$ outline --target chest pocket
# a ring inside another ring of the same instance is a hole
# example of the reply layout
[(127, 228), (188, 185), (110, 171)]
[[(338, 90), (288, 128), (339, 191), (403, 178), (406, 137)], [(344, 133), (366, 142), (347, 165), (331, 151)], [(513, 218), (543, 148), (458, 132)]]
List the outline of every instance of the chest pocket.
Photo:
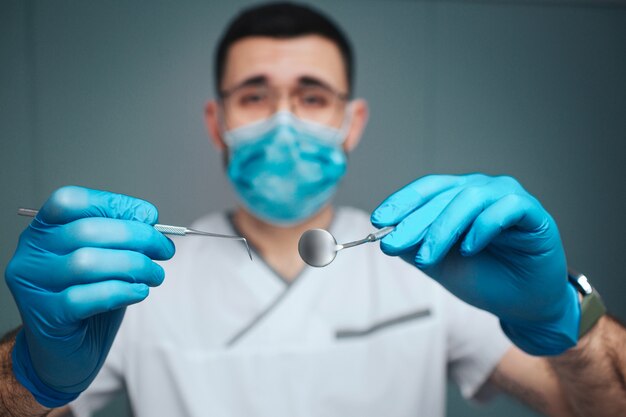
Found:
[(411, 313), (376, 322), (368, 327), (360, 329), (354, 328), (346, 328), (337, 330), (335, 335), (337, 339), (346, 339), (372, 336), (378, 332), (387, 330), (404, 325), (410, 325), (414, 321), (429, 319), (432, 314), (430, 308), (424, 308)]
[[(443, 416), (445, 380), (445, 350), (442, 343), (441, 326), (436, 324), (436, 317), (424, 309), (409, 314), (382, 320), (364, 328), (344, 328), (336, 330), (334, 342), (318, 344), (311, 343), (258, 346), (247, 344), (223, 350), (206, 350), (185, 348), (184, 344), (155, 346), (149, 354), (155, 359), (143, 361), (152, 364), (152, 377), (158, 374), (164, 379), (163, 384), (171, 384), (178, 415), (201, 416), (215, 415), (224, 416), (366, 416)], [(164, 399), (153, 399), (154, 412), (168, 407), (155, 405)]]

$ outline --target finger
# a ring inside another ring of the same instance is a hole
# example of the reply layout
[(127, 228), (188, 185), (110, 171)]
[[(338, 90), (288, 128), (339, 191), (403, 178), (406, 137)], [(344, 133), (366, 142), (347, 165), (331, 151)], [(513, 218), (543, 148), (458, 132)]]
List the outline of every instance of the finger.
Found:
[[(33, 284), (54, 292), (58, 292), (75, 285), (94, 283), (113, 279), (133, 283), (141, 283), (151, 286), (157, 286), (162, 283), (165, 275), (163, 268), (141, 253), (130, 251), (87, 247), (83, 247), (63, 256), (32, 257), (28, 263), (23, 265), (22, 274), (30, 277)], [(44, 277), (41, 272), (45, 271)]]
[(514, 226), (526, 231), (532, 232), (544, 227), (549, 221), (549, 217), (538, 201), (529, 195), (510, 194), (503, 197), (484, 210), (475, 220), (461, 245), (461, 254), (468, 256), (473, 255), (479, 252), (487, 246), (491, 241), (503, 231)]
[(103, 217), (136, 221), (155, 225), (158, 219), (158, 212), (155, 206), (143, 200), (120, 194), (74, 186), (67, 186), (58, 189), (50, 196), (37, 215), (36, 219), (47, 224), (65, 224), (81, 218), (92, 217)]
[(461, 177), (449, 175), (430, 175), (421, 178), (409, 184), (387, 197), (371, 214), (371, 221), (373, 225), (379, 228), (397, 224), (414, 211), (430, 200), (436, 195), (460, 184)]
[(154, 259), (162, 260), (171, 258), (175, 251), (172, 241), (159, 232), (150, 225), (134, 221), (92, 217), (77, 220), (61, 226), (54, 230), (54, 240), (48, 237), (42, 239), (41, 246), (50, 251), (60, 255), (72, 252), (82, 247), (95, 247), (135, 251)]
[(428, 228), (461, 189), (457, 187), (443, 193), (434, 198), (404, 218), (395, 228), (396, 229), (381, 240), (381, 250), (389, 255), (398, 255), (415, 247), (422, 239)]
[(470, 183), (486, 181), (489, 177), (482, 174), (471, 174), (467, 175), (430, 175), (423, 177), (404, 187), (387, 198), (374, 210), (371, 216), (371, 221), (374, 226), (381, 227), (398, 224), (404, 218), (412, 212), (439, 194), (455, 187), (461, 186)]
[(424, 267), (437, 263), (443, 259), (462, 234), (466, 232), (468, 228), (482, 211), (509, 192), (510, 188), (502, 186), (501, 182), (495, 180), (486, 185), (466, 187), (459, 193), (452, 200), (432, 223), (424, 237), (420, 248), (415, 259), (415, 263)]
[(118, 309), (144, 300), (149, 295), (149, 287), (144, 284), (131, 283), (115, 280), (110, 280), (101, 282), (89, 284), (73, 286), (60, 293), (61, 300), (66, 316), (69, 321), (76, 321), (85, 319), (94, 315)]

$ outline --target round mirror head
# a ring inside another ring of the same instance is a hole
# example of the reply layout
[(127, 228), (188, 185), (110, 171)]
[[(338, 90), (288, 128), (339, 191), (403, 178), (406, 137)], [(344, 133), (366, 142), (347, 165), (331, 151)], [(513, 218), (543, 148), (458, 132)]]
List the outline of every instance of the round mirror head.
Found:
[(298, 248), (299, 253), (303, 261), (309, 265), (315, 267), (323, 267), (331, 263), (335, 258), (337, 250), (337, 244), (335, 238), (328, 231), (321, 229), (312, 229), (303, 233), (299, 241)]

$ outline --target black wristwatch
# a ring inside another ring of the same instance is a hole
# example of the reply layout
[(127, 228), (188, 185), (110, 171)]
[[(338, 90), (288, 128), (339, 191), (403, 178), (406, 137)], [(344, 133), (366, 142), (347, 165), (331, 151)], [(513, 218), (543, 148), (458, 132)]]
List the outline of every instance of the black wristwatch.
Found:
[(568, 270), (568, 278), (571, 284), (582, 294), (581, 311), (581, 316), (579, 330), (579, 339), (589, 331), (606, 312), (606, 308), (598, 292), (590, 284), (586, 276), (570, 268)]

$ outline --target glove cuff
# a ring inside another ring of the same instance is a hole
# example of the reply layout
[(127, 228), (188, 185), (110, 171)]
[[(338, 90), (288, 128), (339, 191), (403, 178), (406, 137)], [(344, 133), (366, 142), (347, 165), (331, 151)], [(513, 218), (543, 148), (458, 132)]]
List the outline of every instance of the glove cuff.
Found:
[(14, 347), (12, 352), (13, 372), (16, 378), (35, 398), (42, 405), (48, 407), (53, 408), (62, 406), (76, 399), (80, 393), (68, 393), (58, 391), (46, 385), (37, 375), (32, 364), (27, 344), (25, 339), (24, 330), (20, 330), (16, 337)]
[(572, 285), (567, 285), (567, 297), (570, 299), (566, 303), (566, 308), (562, 316), (553, 322), (545, 323), (513, 323), (500, 320), (501, 327), (509, 339), (518, 347), (530, 355), (539, 356), (553, 356), (558, 355), (577, 344), (578, 338), (581, 313), (577, 290)]

